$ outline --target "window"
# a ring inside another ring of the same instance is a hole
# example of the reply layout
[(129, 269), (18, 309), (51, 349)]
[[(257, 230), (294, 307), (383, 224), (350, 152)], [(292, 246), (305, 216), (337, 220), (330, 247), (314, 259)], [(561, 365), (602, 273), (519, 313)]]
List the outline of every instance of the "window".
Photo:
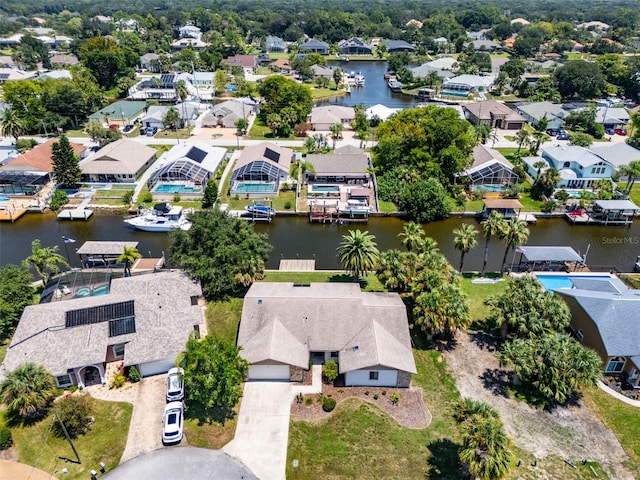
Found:
[(564, 168), (569, 168), (570, 166), (570, 162), (564, 162), (563, 167)]
[(369, 380), (378, 380), (379, 378), (379, 372), (377, 371), (370, 371), (369, 374)]
[(614, 358), (610, 359), (608, 363), (606, 368), (605, 373), (621, 373), (623, 370), (625, 362), (625, 359), (622, 357), (612, 357)]
[(330, 353), (330, 357), (334, 358), (338, 358), (339, 356), (339, 352), (337, 351), (333, 351)]
[(56, 382), (58, 387), (64, 387), (73, 385), (70, 374), (64, 374), (66, 375), (61, 375), (56, 377)]
[(114, 345), (112, 348), (114, 357), (118, 358), (122, 358), (124, 356), (125, 350), (125, 344), (117, 344), (119, 345)]
[(596, 169), (594, 168), (592, 168), (591, 171), (592, 174), (596, 173)]
[(584, 334), (582, 330), (580, 329), (578, 329), (576, 333), (576, 336), (578, 340), (582, 342), (584, 337)]

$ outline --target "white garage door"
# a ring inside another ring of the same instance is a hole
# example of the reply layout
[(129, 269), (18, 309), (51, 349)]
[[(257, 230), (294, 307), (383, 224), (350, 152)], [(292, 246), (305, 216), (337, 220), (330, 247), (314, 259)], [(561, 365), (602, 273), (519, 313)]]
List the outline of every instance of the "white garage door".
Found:
[(254, 365), (249, 367), (249, 380), (284, 380), (288, 381), (290, 379), (289, 366), (287, 365)]
[(140, 370), (139, 374), (143, 377), (165, 373), (167, 373), (169, 369), (175, 367), (175, 358), (168, 358), (166, 359), (160, 360), (144, 363), (139, 366)]

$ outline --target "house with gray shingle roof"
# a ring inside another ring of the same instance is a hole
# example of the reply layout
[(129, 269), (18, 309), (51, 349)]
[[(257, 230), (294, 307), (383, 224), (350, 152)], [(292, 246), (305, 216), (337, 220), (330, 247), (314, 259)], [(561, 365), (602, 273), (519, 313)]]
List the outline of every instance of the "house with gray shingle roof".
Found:
[(494, 128), (512, 130), (521, 130), (526, 122), (526, 119), (503, 103), (492, 99), (484, 101), (464, 104), (462, 107), (465, 112), (465, 118), (475, 125), (484, 124)]
[(265, 42), (267, 52), (273, 52), (282, 53), (287, 52), (287, 45), (282, 38), (275, 36), (267, 36)]
[(388, 40), (383, 42), (383, 43), (388, 53), (399, 52), (415, 52), (415, 46), (403, 40)]
[(624, 142), (598, 142), (589, 147), (590, 151), (603, 158), (610, 163), (617, 169), (624, 165), (628, 165), (631, 161), (640, 161), (640, 150), (639, 150)]
[(346, 55), (371, 55), (373, 52), (373, 47), (365, 42), (361, 39), (356, 37), (354, 37), (345, 40), (341, 40), (338, 44), (339, 49), (341, 54)]
[(411, 347), (406, 308), (399, 295), (395, 293), (363, 292), (357, 283), (323, 283), (303, 284), (258, 282), (253, 284), (245, 296), (238, 334), (238, 345), (242, 348), (239, 354), (250, 363), (249, 380), (289, 380), (294, 370), (309, 370), (310, 360), (325, 361), (332, 359), (339, 365), (339, 372), (347, 386), (369, 386), (410, 387), (411, 375), (417, 373)]
[(604, 373), (608, 375), (622, 375), (635, 387), (640, 387), (640, 318), (637, 313), (640, 308), (640, 290), (629, 289), (617, 278), (595, 278), (591, 279), (572, 279), (573, 288), (555, 289), (554, 293), (560, 296), (567, 304), (571, 312), (570, 326), (579, 341), (588, 347), (596, 351), (603, 361)]
[(237, 121), (241, 119), (247, 120), (254, 108), (240, 101), (234, 100), (228, 100), (215, 105), (202, 117), (202, 127), (214, 127), (221, 126), (225, 128), (234, 128)]
[(314, 39), (310, 39), (305, 42), (299, 46), (298, 51), (301, 53), (317, 53), (325, 55), (329, 55), (329, 44), (325, 42)]
[(311, 123), (313, 130), (320, 131), (329, 131), (332, 125), (339, 123), (343, 124), (346, 127), (350, 128), (350, 122), (355, 119), (355, 110), (351, 107), (347, 107), (336, 105), (331, 105), (327, 106), (322, 106), (313, 108), (309, 117), (309, 122)]
[(192, 332), (203, 326), (202, 307), (197, 303), (202, 294), (200, 285), (183, 272), (171, 271), (114, 279), (104, 287), (109, 293), (98, 296), (79, 296), (80, 289), (70, 294), (79, 297), (28, 306), (24, 311), (0, 369), (0, 377), (26, 362), (33, 362), (46, 368), (55, 377), (58, 387), (79, 386), (96, 383), (107, 383), (107, 363), (122, 362), (125, 368), (135, 366), (143, 377), (167, 372), (175, 363), (176, 356), (184, 350), (186, 342)]
[(537, 102), (520, 104), (515, 107), (516, 111), (524, 117), (531, 126), (536, 127), (541, 119), (546, 116), (548, 129), (559, 129), (563, 127), (565, 122), (565, 118), (571, 113), (563, 108), (562, 105), (553, 103), (548, 101), (543, 102)]
[(475, 146), (472, 153), (473, 161), (471, 167), (461, 173), (455, 175), (458, 177), (469, 177), (472, 190), (489, 186), (497, 186), (504, 187), (514, 185), (519, 179), (518, 175), (514, 172), (512, 164), (498, 151), (481, 144)]
[(305, 171), (305, 181), (309, 183), (326, 183), (355, 184), (367, 184), (371, 177), (367, 170), (371, 163), (369, 156), (366, 152), (355, 147), (347, 149), (343, 147), (335, 150), (333, 154), (308, 154), (305, 160), (313, 166), (314, 172)]

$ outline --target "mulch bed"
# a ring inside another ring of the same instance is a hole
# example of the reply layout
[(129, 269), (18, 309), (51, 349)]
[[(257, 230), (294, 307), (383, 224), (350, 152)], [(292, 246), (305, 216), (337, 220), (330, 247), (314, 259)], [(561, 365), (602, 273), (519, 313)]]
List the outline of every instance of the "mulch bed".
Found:
[[(343, 400), (354, 398), (371, 403), (377, 406), (397, 421), (401, 426), (414, 429), (424, 429), (430, 424), (432, 417), (423, 400), (423, 393), (421, 388), (415, 387), (407, 388), (353, 387), (346, 387), (336, 388), (330, 385), (322, 384), (323, 395), (330, 394), (337, 401), (336, 409)], [(297, 399), (292, 402), (291, 413), (294, 419), (312, 422), (317, 422), (329, 418), (334, 412), (325, 412), (322, 407), (322, 403), (318, 401), (320, 394), (305, 395), (301, 403)], [(395, 391), (401, 396), (397, 405), (393, 404), (390, 399)], [(306, 398), (312, 398), (312, 403), (307, 405)]]
[(603, 384), (614, 391), (625, 396), (630, 399), (636, 401), (640, 400), (640, 389), (636, 389), (623, 378), (620, 376), (605, 376), (602, 380)]

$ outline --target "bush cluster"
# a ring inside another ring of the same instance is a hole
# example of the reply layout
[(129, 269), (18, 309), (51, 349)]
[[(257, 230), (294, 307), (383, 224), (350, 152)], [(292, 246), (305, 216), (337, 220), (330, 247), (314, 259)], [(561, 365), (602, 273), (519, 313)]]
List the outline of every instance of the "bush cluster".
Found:
[[(91, 411), (89, 397), (86, 395), (67, 395), (56, 402), (53, 410), (64, 424), (70, 437), (74, 438), (84, 433), (87, 429), (90, 423), (89, 415)], [(52, 425), (52, 430), (55, 436), (61, 438), (65, 437), (62, 427), (57, 420)]]
[(322, 407), (325, 412), (329, 412), (333, 411), (336, 405), (336, 401), (334, 398), (330, 397), (324, 397), (322, 401)]
[(3, 425), (0, 429), (0, 450), (5, 450), (11, 447), (13, 444), (12, 434), (10, 429)]

